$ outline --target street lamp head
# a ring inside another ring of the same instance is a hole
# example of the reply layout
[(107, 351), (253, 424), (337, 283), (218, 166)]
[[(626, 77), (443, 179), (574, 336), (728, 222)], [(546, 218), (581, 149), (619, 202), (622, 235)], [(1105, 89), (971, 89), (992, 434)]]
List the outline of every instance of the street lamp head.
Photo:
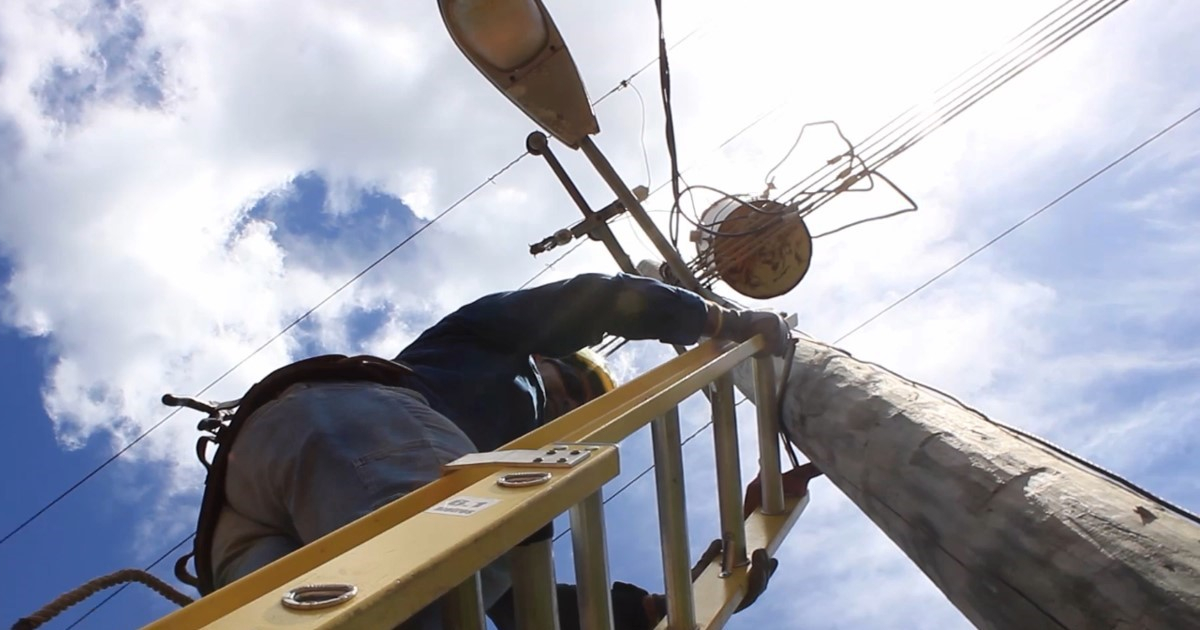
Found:
[(599, 131), (578, 71), (552, 19), (540, 0), (439, 0), (441, 15), (455, 43), (476, 68), (521, 109), (548, 132), (570, 147), (577, 149), (582, 138)]

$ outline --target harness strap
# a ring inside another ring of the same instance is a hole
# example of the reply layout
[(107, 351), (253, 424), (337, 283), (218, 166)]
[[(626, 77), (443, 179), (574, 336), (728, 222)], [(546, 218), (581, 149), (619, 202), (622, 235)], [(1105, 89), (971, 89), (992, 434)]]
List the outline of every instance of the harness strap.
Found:
[(194, 586), (203, 596), (215, 591), (212, 557), (212, 541), (219, 514), (225, 502), (225, 485), (229, 454), (234, 441), (245, 422), (253, 413), (294, 385), (303, 382), (365, 381), (387, 386), (404, 386), (412, 383), (416, 376), (411, 368), (395, 361), (364, 355), (349, 357), (344, 355), (332, 354), (305, 359), (275, 370), (248, 390), (227, 426), (217, 429), (215, 440), (208, 436), (201, 437), (197, 449), (204, 464), (203, 452), (208, 443), (215, 442), (218, 448), (208, 469), (192, 552), (196, 572), (195, 576), (187, 574), (186, 555), (176, 566), (176, 577), (185, 583)]

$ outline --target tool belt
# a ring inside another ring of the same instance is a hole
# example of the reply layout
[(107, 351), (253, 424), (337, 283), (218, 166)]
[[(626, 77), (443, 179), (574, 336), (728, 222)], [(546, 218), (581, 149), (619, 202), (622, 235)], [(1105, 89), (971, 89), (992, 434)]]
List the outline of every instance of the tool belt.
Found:
[[(351, 357), (332, 354), (314, 357), (293, 363), (276, 370), (250, 388), (241, 399), (236, 411), (227, 422), (210, 419), (201, 422), (199, 428), (206, 433), (197, 441), (197, 454), (207, 473), (192, 551), (178, 560), (175, 565), (175, 576), (182, 582), (194, 587), (204, 596), (215, 590), (211, 550), (213, 537), (218, 518), (225, 501), (225, 483), (230, 451), (241, 427), (253, 413), (294, 385), (306, 382), (328, 382), (365, 381), (387, 386), (409, 386), (416, 377), (411, 368), (398, 362), (365, 355)], [(206, 457), (209, 444), (217, 446), (211, 462)], [(194, 559), (195, 575), (188, 573), (187, 564), (189, 559)]]

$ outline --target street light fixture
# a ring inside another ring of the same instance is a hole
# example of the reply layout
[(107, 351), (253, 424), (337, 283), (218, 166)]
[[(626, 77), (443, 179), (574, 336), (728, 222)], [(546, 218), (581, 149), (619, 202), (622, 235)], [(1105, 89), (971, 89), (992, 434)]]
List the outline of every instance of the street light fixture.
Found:
[(659, 251), (673, 274), (686, 287), (716, 297), (701, 287), (678, 253), (661, 233), (632, 192), (591, 139), (599, 129), (577, 68), (555, 24), (541, 0), (438, 0), (441, 15), (455, 43), (473, 65), (515, 104), (546, 131), (571, 148), (581, 150)]
[(442, 17), (454, 41), (472, 64), (515, 104), (553, 136), (573, 149), (577, 149), (581, 140), (599, 129), (577, 68), (553, 21), (543, 5), (535, 0), (438, 0)]

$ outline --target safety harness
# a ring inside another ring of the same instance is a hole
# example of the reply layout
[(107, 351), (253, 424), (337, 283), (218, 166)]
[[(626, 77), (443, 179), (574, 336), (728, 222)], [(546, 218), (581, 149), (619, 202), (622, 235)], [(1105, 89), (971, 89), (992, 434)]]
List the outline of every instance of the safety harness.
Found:
[[(214, 592), (212, 556), (212, 540), (219, 515), (225, 500), (225, 483), (230, 451), (240, 429), (253, 413), (295, 384), (306, 382), (365, 381), (388, 386), (409, 386), (416, 377), (412, 369), (398, 362), (367, 355), (353, 356), (330, 354), (310, 358), (293, 363), (276, 370), (250, 388), (240, 400), (217, 407), (207, 407), (211, 415), (199, 423), (198, 429), (204, 433), (197, 442), (197, 454), (207, 473), (192, 551), (175, 562), (175, 576), (182, 582), (194, 587), (204, 596)], [(195, 576), (187, 571), (188, 560), (194, 558)], [(211, 461), (206, 458), (210, 445), (215, 445), (216, 449)], [(236, 412), (227, 413), (235, 405)]]
[[(388, 386), (410, 386), (417, 377), (412, 368), (398, 362), (367, 355), (352, 356), (329, 354), (298, 361), (276, 370), (250, 388), (240, 400), (210, 406), (193, 400), (164, 396), (164, 403), (183, 405), (207, 411), (210, 415), (199, 423), (198, 428), (203, 434), (197, 442), (197, 454), (207, 473), (192, 551), (179, 559), (175, 565), (175, 575), (181, 582), (196, 588), (203, 597), (217, 590), (213, 581), (212, 543), (217, 521), (225, 501), (225, 485), (229, 456), (234, 442), (241, 428), (252, 414), (264, 405), (277, 398), (293, 385), (308, 382), (366, 381)], [(779, 562), (760, 549), (752, 554), (748, 592), (737, 610), (750, 606), (766, 588)], [(808, 463), (783, 474), (785, 496), (801, 498), (807, 491), (807, 482), (821, 472)], [(715, 540), (692, 570), (693, 581), (722, 549), (722, 540)], [(758, 508), (761, 497), (757, 476), (747, 489), (744, 508), (748, 514)], [(194, 560), (195, 576), (187, 571), (188, 559)], [(216, 447), (211, 462), (207, 457), (210, 444)], [(541, 534), (544, 538), (552, 529), (548, 526)]]

